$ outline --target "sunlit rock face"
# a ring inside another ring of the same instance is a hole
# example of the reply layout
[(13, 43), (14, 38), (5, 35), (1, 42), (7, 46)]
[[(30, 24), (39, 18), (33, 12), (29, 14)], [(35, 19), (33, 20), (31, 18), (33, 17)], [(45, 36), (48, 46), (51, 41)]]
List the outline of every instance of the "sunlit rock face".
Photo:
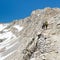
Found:
[(60, 60), (60, 8), (51, 8), (47, 7), (49, 8), (39, 9), (38, 9), (32, 12), (30, 16), (24, 19), (14, 21), (10, 23), (4, 24), (0, 24), (0, 60)]

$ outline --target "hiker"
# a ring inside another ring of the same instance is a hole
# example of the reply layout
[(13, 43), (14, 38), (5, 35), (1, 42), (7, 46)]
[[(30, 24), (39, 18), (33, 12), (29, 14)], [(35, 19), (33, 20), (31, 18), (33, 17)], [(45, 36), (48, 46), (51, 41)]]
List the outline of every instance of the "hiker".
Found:
[(48, 25), (48, 22), (46, 20), (44, 24), (43, 22), (42, 29), (45, 29), (43, 28), (47, 29)]

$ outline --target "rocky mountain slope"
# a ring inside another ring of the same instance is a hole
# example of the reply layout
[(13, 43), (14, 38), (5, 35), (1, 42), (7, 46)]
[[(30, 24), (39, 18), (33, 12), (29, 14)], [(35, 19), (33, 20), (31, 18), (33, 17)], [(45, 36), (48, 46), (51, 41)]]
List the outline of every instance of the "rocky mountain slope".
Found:
[(31, 14), (32, 15), (24, 19), (14, 21), (10, 23), (4, 24), (1, 23), (0, 26), (0, 60), (60, 60), (60, 8), (46, 8), (42, 9), (38, 9), (32, 12)]

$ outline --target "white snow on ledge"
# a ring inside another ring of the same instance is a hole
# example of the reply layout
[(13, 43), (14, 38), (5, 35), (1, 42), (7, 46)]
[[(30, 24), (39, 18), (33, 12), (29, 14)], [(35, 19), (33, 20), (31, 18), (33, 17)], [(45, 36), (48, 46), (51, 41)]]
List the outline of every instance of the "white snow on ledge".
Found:
[(18, 25), (14, 25), (13, 27), (17, 29), (19, 31), (20, 31), (24, 28)]
[[(0, 31), (3, 31), (3, 33), (0, 33), (0, 40), (3, 39), (1, 40), (5, 40), (4, 41), (0, 43), (0, 60), (4, 60), (9, 56), (14, 53), (14, 51), (18, 48), (19, 44), (19, 42), (16, 38), (16, 35), (13, 34), (12, 31), (11, 31), (7, 29), (4, 29), (9, 25), (7, 24), (0, 24)], [(17, 29), (18, 31), (19, 32), (24, 28), (19, 25), (13, 25), (13, 28)]]
[(0, 31), (1, 31), (9, 25), (7, 24), (0, 24)]
[(11, 31), (10, 32), (6, 32), (2, 34), (0, 34), (0, 39), (5, 39), (9, 40), (13, 37), (16, 37)]

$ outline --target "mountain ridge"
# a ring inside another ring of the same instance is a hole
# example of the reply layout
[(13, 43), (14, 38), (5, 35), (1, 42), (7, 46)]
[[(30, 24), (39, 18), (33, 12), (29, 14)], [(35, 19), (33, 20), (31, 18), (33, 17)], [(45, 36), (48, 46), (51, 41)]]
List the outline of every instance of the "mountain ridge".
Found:
[[(7, 24), (3, 25), (5, 24), (0, 24), (1, 28), (2, 27), (4, 28), (0, 29), (0, 41), (3, 37), (5, 40), (3, 40), (0, 44), (1, 44), (1, 48), (3, 46), (3, 48), (0, 49), (2, 51), (0, 55), (1, 55), (1, 60), (60, 60), (60, 50), (59, 52), (60, 48), (59, 50), (60, 46), (60, 40), (59, 42), (60, 38), (60, 8), (50, 8), (49, 7), (42, 9), (38, 9), (32, 12), (30, 16), (26, 18), (19, 20), (14, 21), (10, 23), (8, 23), (6, 27), (3, 27)], [(6, 45), (5, 47), (4, 45), (5, 43)], [(46, 26), (47, 24), (47, 28)], [(11, 53), (12, 51), (12, 55)], [(48, 23), (45, 23), (46, 22)]]

